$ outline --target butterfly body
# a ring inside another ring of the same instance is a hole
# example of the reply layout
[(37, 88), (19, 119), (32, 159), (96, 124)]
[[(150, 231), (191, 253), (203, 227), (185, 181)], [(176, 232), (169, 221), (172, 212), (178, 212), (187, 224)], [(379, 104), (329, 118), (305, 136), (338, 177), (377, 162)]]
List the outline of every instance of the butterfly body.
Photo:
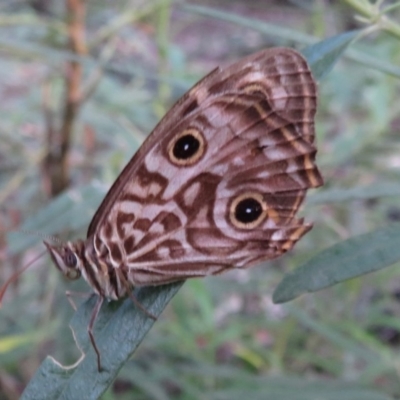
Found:
[(97, 294), (112, 299), (124, 298), (134, 286), (157, 285), (189, 278), (217, 274), (233, 268), (246, 268), (259, 262), (277, 257), (290, 249), (312, 226), (295, 217), (308, 188), (320, 186), (323, 181), (315, 164), (314, 125), (317, 98), (315, 82), (304, 58), (293, 50), (276, 48), (262, 51), (243, 59), (230, 67), (215, 69), (179, 100), (157, 126), (119, 176), (96, 213), (89, 227), (86, 240), (59, 246), (46, 245), (59, 269), (68, 277), (75, 279), (82, 275)]

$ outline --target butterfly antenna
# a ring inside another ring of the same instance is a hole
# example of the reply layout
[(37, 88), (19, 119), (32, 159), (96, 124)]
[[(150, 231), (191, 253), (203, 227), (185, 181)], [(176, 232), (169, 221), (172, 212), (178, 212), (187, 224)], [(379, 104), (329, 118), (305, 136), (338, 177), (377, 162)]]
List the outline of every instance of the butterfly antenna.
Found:
[(35, 236), (45, 240), (49, 240), (54, 242), (58, 244), (62, 244), (62, 240), (57, 237), (52, 235), (47, 235), (37, 231), (33, 231), (25, 229), (16, 229), (18, 230), (14, 230), (14, 232), (22, 233)]
[(6, 282), (0, 289), (0, 308), (2, 304), (2, 300), (7, 289), (10, 284), (12, 283), (23, 273), (40, 258), (45, 254), (47, 250), (45, 250), (32, 260), (25, 266), (19, 270), (14, 273)]

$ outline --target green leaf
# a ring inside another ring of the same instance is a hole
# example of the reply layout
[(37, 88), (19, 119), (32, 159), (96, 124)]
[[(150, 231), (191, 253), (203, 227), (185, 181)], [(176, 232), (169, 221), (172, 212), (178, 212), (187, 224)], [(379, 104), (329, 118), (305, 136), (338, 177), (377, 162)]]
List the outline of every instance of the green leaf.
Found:
[(381, 229), (346, 240), (335, 245), (323, 251), (298, 268), (293, 272), (287, 275), (277, 287), (273, 295), (273, 301), (276, 303), (281, 303), (289, 301), (307, 292), (314, 292), (341, 282), (370, 272), (379, 270), (391, 265), (400, 260), (400, 224), (393, 224)]
[(309, 63), (314, 76), (318, 80), (320, 80), (329, 73), (335, 64), (352, 41), (356, 38), (360, 31), (352, 31), (334, 36), (308, 47), (302, 51), (303, 54)]
[[(234, 13), (230, 13), (225, 10), (219, 10), (211, 7), (183, 4), (179, 7), (186, 11), (234, 23), (240, 26), (249, 27), (254, 30), (265, 34), (271, 37), (275, 37), (297, 43), (311, 45), (321, 40), (314, 36), (305, 34), (297, 30), (288, 28), (278, 25), (256, 20), (253, 18), (247, 18)], [(365, 67), (391, 75), (395, 77), (400, 77), (400, 68), (395, 64), (389, 63), (386, 59), (381, 59), (374, 54), (371, 54), (371, 45), (363, 48), (351, 48), (346, 54), (346, 58), (359, 63)], [(333, 48), (341, 48), (340, 41), (342, 41), (345, 49), (350, 43), (362, 30), (345, 33), (326, 40), (333, 40), (332, 44)], [(334, 40), (338, 40), (337, 44)], [(341, 54), (340, 52), (337, 57)]]
[(310, 45), (305, 49), (302, 52), (310, 64), (315, 78), (319, 80), (329, 73), (333, 66), (342, 55), (344, 51), (349, 45), (363, 31), (357, 30), (344, 33), (313, 44), (318, 41), (318, 38), (299, 32), (296, 30), (256, 20), (252, 18), (243, 17), (236, 14), (203, 6), (193, 5), (181, 5), (184, 10), (209, 17), (217, 18), (222, 20), (232, 22), (239, 25), (250, 27), (255, 30), (266, 34), (270, 36), (278, 37), (284, 39)]
[(208, 17), (215, 18), (242, 26), (248, 27), (256, 31), (261, 32), (269, 36), (276, 37), (305, 44), (311, 44), (319, 40), (318, 38), (298, 31), (299, 30), (284, 27), (280, 25), (273, 24), (247, 17), (244, 17), (240, 15), (223, 10), (219, 10), (211, 7), (188, 4), (181, 4), (180, 8), (190, 13), (194, 13)]
[[(49, 357), (44, 361), (23, 393), (21, 400), (28, 400), (39, 399), (43, 400), (68, 399), (98, 399), (113, 381), (124, 364), (132, 355), (155, 321), (136, 308), (130, 298), (120, 302), (111, 302), (104, 304), (94, 326), (94, 336), (101, 355), (101, 363), (104, 370), (99, 373), (97, 367), (97, 359), (93, 348), (90, 343), (87, 331), (90, 317), (97, 298), (93, 296), (78, 309), (71, 322), (71, 326), (78, 346), (83, 352), (85, 356), (78, 365), (71, 368), (67, 368), (62, 366)], [(181, 287), (183, 282), (156, 287), (141, 288), (135, 291), (134, 295), (147, 311), (158, 317), (168, 303)]]

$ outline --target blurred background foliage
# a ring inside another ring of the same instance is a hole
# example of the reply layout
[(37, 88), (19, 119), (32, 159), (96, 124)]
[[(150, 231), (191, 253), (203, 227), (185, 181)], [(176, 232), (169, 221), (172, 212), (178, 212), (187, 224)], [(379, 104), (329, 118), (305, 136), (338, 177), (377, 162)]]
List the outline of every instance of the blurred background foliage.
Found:
[[(151, 330), (131, 361), (124, 368), (103, 399), (249, 399), (381, 399), (400, 398), (400, 279), (397, 265), (301, 298), (288, 305), (273, 305), (271, 298), (274, 289), (284, 275), (315, 254), (334, 243), (400, 219), (399, 193), (400, 161), (399, 43), (398, 1), (332, 0), (257, 1), (231, 0), (180, 1), (166, 0), (86, 0), (83, 36), (72, 45), (70, 9), (79, 13), (79, 0), (1, 0), (0, 9), (0, 284), (42, 251), (40, 234), (55, 234), (63, 240), (84, 236), (87, 224), (110, 185), (145, 137), (177, 98), (214, 67), (266, 47), (280, 45), (302, 48), (319, 39), (365, 26), (365, 36), (353, 45), (341, 62), (321, 81), (317, 124), (318, 161), (327, 184), (309, 195), (302, 214), (316, 225), (290, 254), (265, 266), (186, 283)], [(51, 354), (63, 364), (71, 364), (80, 357), (67, 324), (74, 313), (65, 296), (65, 290), (88, 291), (84, 283), (65, 283), (46, 255), (14, 283), (5, 296), (0, 313), (0, 399), (17, 399), (45, 356)], [(75, 106), (65, 160), (60, 158), (58, 133), (64, 129), (70, 108)], [(82, 103), (71, 104), (77, 67)], [(64, 162), (65, 171), (53, 170), (60, 159)], [(9, 233), (21, 227), (35, 234)], [(54, 177), (66, 172), (64, 182)]]

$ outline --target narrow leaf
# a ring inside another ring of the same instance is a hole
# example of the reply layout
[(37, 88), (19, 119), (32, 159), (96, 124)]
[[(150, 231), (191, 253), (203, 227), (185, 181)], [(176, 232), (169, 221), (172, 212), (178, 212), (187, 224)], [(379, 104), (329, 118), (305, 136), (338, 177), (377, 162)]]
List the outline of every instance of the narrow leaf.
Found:
[(310, 35), (305, 34), (293, 29), (287, 28), (274, 24), (267, 23), (263, 21), (258, 21), (253, 18), (247, 18), (233, 13), (204, 6), (192, 5), (185, 4), (180, 7), (186, 11), (231, 22), (242, 26), (246, 26), (259, 32), (303, 44), (311, 45), (302, 52), (309, 62), (315, 78), (319, 80), (329, 73), (337, 61), (342, 55), (344, 51), (355, 38), (360, 34), (361, 30), (356, 30), (337, 35), (316, 43), (319, 39)]
[(319, 39), (315, 37), (301, 32), (297, 30), (284, 27), (280, 25), (273, 24), (247, 17), (242, 16), (235, 13), (231, 13), (225, 10), (219, 10), (215, 8), (205, 6), (190, 4), (181, 4), (180, 8), (188, 12), (213, 18), (217, 18), (224, 21), (231, 22), (238, 25), (248, 27), (256, 31), (261, 32), (269, 36), (277, 37), (303, 44), (312, 44)]
[(285, 276), (274, 292), (273, 299), (274, 303), (281, 303), (289, 301), (307, 292), (314, 292), (341, 282), (370, 272), (379, 270), (391, 265), (400, 260), (400, 224), (393, 224), (373, 232), (354, 237), (339, 243), (323, 251), (298, 268), (293, 272)]
[[(38, 399), (47, 400), (64, 399), (98, 399), (105, 391), (115, 378), (118, 372), (134, 352), (155, 321), (150, 318), (134, 306), (131, 299), (120, 302), (113, 302), (103, 305), (101, 312), (95, 326), (94, 334), (97, 345), (101, 354), (102, 372), (98, 372), (96, 355), (89, 341), (87, 330), (90, 317), (93, 307), (97, 299), (94, 295), (80, 307), (74, 316), (71, 323), (75, 338), (80, 349), (84, 352), (85, 356), (77, 366), (69, 369), (57, 364), (51, 358), (47, 358), (40, 367), (22, 395), (21, 400), (29, 400)], [(184, 282), (157, 287), (142, 288), (134, 292), (135, 296), (147, 311), (158, 317), (168, 303), (177, 292)]]
[(352, 31), (331, 37), (306, 48), (302, 52), (310, 64), (314, 77), (318, 80), (323, 79), (331, 70), (335, 64), (352, 41), (356, 38), (360, 31)]

